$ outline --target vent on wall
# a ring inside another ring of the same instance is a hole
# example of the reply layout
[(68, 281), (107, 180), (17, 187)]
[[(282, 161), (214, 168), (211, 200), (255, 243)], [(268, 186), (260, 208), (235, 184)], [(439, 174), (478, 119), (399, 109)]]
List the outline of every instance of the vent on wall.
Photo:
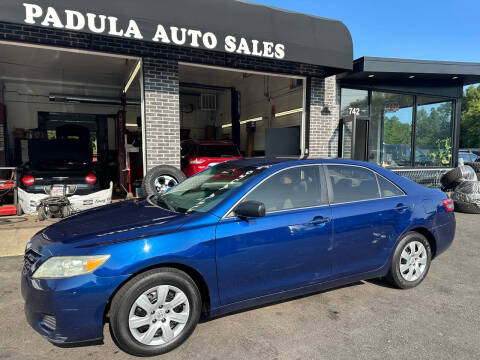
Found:
[(212, 93), (202, 93), (201, 96), (201, 110), (204, 111), (216, 111), (216, 94)]

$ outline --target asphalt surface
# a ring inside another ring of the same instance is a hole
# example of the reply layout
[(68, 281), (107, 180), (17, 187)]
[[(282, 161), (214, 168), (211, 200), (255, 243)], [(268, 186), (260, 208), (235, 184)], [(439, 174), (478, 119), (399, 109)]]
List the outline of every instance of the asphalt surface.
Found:
[[(227, 316), (201, 323), (192, 336), (184, 345), (168, 354), (158, 357), (162, 359), (405, 359), (480, 359), (480, 217), (476, 215), (457, 214), (457, 235), (453, 246), (433, 262), (428, 277), (419, 287), (409, 290), (397, 290), (376, 281), (359, 282), (350, 286)], [(105, 340), (103, 345), (71, 348), (58, 348), (37, 335), (26, 323), (23, 312), (23, 301), (20, 294), (19, 282), (22, 263), (22, 257), (0, 258), (0, 359), (50, 359), (63, 358), (71, 360), (82, 359), (122, 359), (133, 358), (117, 349), (110, 337), (108, 325), (104, 328)]]

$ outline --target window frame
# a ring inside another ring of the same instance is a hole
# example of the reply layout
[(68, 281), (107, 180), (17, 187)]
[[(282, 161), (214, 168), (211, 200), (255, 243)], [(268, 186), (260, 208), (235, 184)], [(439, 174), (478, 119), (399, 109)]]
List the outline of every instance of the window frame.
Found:
[[(429, 169), (447, 169), (455, 166), (459, 159), (455, 156), (459, 149), (457, 142), (455, 141), (455, 137), (457, 134), (457, 125), (460, 121), (458, 114), (458, 99), (454, 97), (421, 93), (416, 93), (405, 91), (395, 90), (357, 85), (350, 85), (346, 84), (340, 87), (340, 92), (344, 89), (359, 90), (368, 91), (368, 119), (371, 119), (372, 111), (372, 92), (379, 92), (403, 95), (409, 95), (414, 98), (414, 102), (412, 118), (411, 147), (411, 154), (410, 165), (406, 167), (387, 167), (391, 170), (402, 170), (410, 168)], [(450, 101), (452, 104), (451, 136), (452, 144), (452, 159), (450, 164), (445, 166), (415, 166), (415, 151), (417, 115), (418, 101), (418, 97), (426, 97), (437, 98), (442, 102), (446, 102)], [(341, 94), (339, 106), (341, 110), (342, 103)]]
[(317, 169), (319, 176), (320, 195), (326, 199), (326, 203), (313, 206), (304, 207), (272, 211), (265, 214), (265, 216), (290, 211), (298, 211), (307, 209), (311, 209), (323, 207), (330, 206), (330, 204), (326, 179), (324, 171), (323, 164), (303, 164), (286, 167), (278, 170), (269, 175), (256, 184), (250, 189), (222, 216), (221, 220), (228, 219), (234, 219), (239, 217), (234, 215), (234, 209), (241, 203), (242, 203), (247, 196), (254, 191), (261, 185), (272, 177), (279, 174), (284, 171), (290, 170), (294, 168), (303, 167), (317, 167)]
[[(369, 201), (373, 201), (403, 197), (408, 196), (406, 192), (401, 188), (393, 182), (384, 176), (373, 170), (365, 166), (353, 164), (329, 163), (327, 164), (323, 164), (324, 169), (323, 172), (327, 183), (328, 197), (330, 206), (340, 205), (353, 203), (357, 203)], [(328, 166), (336, 166), (355, 167), (363, 169), (372, 172), (376, 180), (379, 197), (377, 198), (359, 200), (337, 203), (331, 202), (334, 198), (333, 189), (330, 178), (329, 173)], [(403, 195), (399, 195), (388, 197), (383, 197), (378, 179), (379, 176), (383, 178), (392, 184), (401, 191)]]

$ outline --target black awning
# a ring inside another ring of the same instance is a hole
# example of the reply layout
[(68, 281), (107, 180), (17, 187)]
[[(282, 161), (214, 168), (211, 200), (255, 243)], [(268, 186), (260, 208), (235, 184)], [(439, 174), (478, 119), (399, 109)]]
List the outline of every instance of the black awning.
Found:
[(409, 84), (428, 83), (428, 82), (447, 85), (466, 85), (480, 83), (480, 63), (465, 62), (443, 61), (391, 58), (369, 57), (363, 57), (354, 61), (353, 71), (342, 74), (339, 77), (343, 83), (356, 83), (377, 84), (381, 82)]
[(99, 35), (113, 36), (148, 41), (157, 41), (174, 45), (207, 49), (216, 51), (324, 66), (332, 69), (345, 70), (352, 70), (353, 48), (350, 33), (342, 22), (234, 0), (41, 0), (2, 0), (0, 7), (0, 21), (91, 33)]

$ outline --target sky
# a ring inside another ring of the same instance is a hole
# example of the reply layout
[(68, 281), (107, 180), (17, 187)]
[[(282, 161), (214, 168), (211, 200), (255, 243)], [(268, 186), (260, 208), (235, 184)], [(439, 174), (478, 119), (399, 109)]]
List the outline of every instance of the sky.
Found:
[(480, 0), (396, 0), (287, 0), (249, 0), (253, 2), (342, 21), (350, 30), (354, 46), (354, 58), (365, 56), (371, 56), (453, 61), (480, 62)]

